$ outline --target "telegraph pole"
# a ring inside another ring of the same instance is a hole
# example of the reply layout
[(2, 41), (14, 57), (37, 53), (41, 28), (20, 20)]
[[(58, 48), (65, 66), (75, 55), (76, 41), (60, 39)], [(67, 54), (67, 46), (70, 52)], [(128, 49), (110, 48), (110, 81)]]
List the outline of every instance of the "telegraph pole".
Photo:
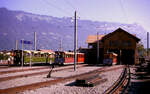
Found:
[(76, 53), (77, 49), (77, 23), (76, 10), (74, 16), (75, 17), (74, 22), (74, 71), (76, 71), (76, 65), (77, 57)]
[(60, 38), (59, 50), (60, 51), (62, 51), (62, 38)]
[[(32, 51), (30, 53), (30, 68), (32, 65)], [(32, 50), (32, 43), (30, 45), (30, 50)]]
[(36, 52), (36, 32), (34, 32), (34, 49)]
[(16, 51), (17, 49), (17, 39), (16, 41)]
[(24, 52), (23, 54), (24, 46), (24, 40), (22, 38), (21, 42), (22, 40), (22, 62), (21, 66), (23, 67), (23, 61), (24, 59), (23, 60), (24, 56), (23, 58), (24, 54), (23, 56)]
[(99, 33), (97, 31), (97, 65), (99, 62)]
[(148, 53), (149, 47), (149, 32), (147, 32), (147, 56), (149, 55), (149, 51)]

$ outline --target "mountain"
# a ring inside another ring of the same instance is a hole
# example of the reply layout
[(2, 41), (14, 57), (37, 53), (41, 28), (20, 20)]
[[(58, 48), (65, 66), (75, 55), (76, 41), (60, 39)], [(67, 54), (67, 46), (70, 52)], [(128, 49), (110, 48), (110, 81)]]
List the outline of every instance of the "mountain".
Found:
[[(8, 50), (15, 49), (15, 42), (17, 39), (18, 43), (18, 48), (21, 49), (21, 45), (20, 41), (21, 39), (34, 41), (34, 32), (36, 32), (37, 36), (37, 48), (40, 49), (49, 49), (56, 50), (59, 48), (60, 44), (60, 40), (62, 40), (62, 46), (64, 50), (74, 49), (73, 48), (73, 43), (74, 26), (73, 19), (68, 17), (59, 18), (50, 16), (33, 14), (32, 13), (28, 13), (21, 11), (12, 11), (5, 8), (0, 8), (0, 50)], [(136, 36), (140, 38), (144, 44), (145, 46), (146, 44), (146, 32), (140, 25), (135, 23), (133, 24), (126, 24), (111, 22), (102, 22), (78, 19), (77, 22), (78, 28), (77, 26), (78, 42), (78, 47), (87, 47), (87, 44), (85, 44), (85, 41), (88, 35), (92, 35), (97, 33), (98, 31), (100, 35), (101, 34), (107, 34), (111, 32), (120, 27), (132, 34), (136, 34)], [(25, 49), (31, 49), (29, 45), (24, 45)], [(31, 48), (33, 49), (34, 44)]]

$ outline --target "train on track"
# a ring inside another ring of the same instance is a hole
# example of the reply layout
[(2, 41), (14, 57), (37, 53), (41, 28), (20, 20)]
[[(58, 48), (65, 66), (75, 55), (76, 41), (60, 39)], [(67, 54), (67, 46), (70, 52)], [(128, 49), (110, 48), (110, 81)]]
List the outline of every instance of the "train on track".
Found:
[[(30, 51), (32, 52), (27, 51), (23, 51), (23, 55), (22, 54), (22, 50), (14, 50), (13, 55), (14, 53), (14, 65), (21, 65), (22, 61), (23, 60), (24, 65), (25, 64), (29, 63), (31, 58), (32, 62), (32, 64), (39, 63), (55, 64), (61, 65), (68, 64), (73, 64), (74, 62), (74, 52), (62, 51), (57, 51), (49, 53), (47, 52), (44, 53), (40, 51)], [(77, 56), (77, 63), (84, 63), (84, 53), (79, 53), (78, 51)], [(23, 59), (22, 59), (22, 55), (23, 57)]]
[[(19, 50), (15, 50), (14, 49), (12, 57), (13, 56), (14, 57), (13, 62), (14, 65), (22, 65), (22, 59), (23, 61), (23, 65), (27, 65), (31, 63), (29, 62), (32, 62), (32, 65), (40, 65), (40, 64), (42, 65), (49, 64), (47, 65), (52, 64), (60, 65), (69, 64), (73, 64), (74, 62), (74, 52), (66, 51), (58, 51), (42, 50), (37, 51), (31, 50), (23, 50), (25, 51)], [(104, 56), (103, 62), (100, 64), (109, 65), (113, 65), (117, 64), (117, 54), (110, 52), (109, 53), (105, 53)], [(87, 63), (86, 60), (88, 60), (87, 55), (87, 54), (77, 52), (76, 55), (77, 53), (77, 58), (76, 60), (77, 64), (80, 63)], [(21, 57), (23, 56), (23, 58)], [(22, 54), (23, 52), (23, 55)]]
[(110, 52), (105, 54), (104, 53), (104, 57), (103, 64), (106, 65), (111, 65), (109, 66), (113, 65), (116, 65), (117, 63), (117, 54), (113, 53), (114, 52)]
[[(74, 53), (72, 52), (56, 51), (55, 53), (55, 57), (54, 62), (56, 64), (64, 65), (62, 64), (73, 64), (74, 62)], [(77, 63), (83, 63), (84, 61), (84, 53), (77, 53)]]

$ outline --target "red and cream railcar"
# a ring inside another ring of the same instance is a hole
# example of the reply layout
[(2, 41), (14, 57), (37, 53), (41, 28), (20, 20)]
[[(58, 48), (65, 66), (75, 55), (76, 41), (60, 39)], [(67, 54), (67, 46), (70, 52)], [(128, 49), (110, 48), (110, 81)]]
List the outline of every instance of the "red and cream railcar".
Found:
[[(55, 54), (55, 58), (54, 63), (61, 64), (66, 64), (64, 63), (69, 64), (73, 64), (74, 62), (74, 53), (72, 52), (56, 51)], [(77, 63), (84, 63), (84, 53), (77, 53)]]
[(117, 54), (113, 53), (107, 53), (105, 54), (104, 55), (104, 59), (103, 64), (106, 65), (113, 65), (117, 64)]

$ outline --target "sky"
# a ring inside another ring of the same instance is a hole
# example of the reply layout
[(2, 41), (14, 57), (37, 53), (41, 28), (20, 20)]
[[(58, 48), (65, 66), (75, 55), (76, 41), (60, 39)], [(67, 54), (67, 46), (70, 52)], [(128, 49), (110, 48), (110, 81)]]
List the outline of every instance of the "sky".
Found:
[(94, 21), (102, 21), (113, 22), (128, 23), (130, 24), (135, 23), (139, 24), (144, 27), (145, 30), (149, 32), (150, 32), (150, 0), (0, 0), (0, 7), (4, 7), (11, 10), (18, 10), (33, 13), (35, 14), (46, 15), (57, 17), (74, 17), (74, 13), (75, 9), (77, 11), (77, 15), (79, 19), (86, 19)]

